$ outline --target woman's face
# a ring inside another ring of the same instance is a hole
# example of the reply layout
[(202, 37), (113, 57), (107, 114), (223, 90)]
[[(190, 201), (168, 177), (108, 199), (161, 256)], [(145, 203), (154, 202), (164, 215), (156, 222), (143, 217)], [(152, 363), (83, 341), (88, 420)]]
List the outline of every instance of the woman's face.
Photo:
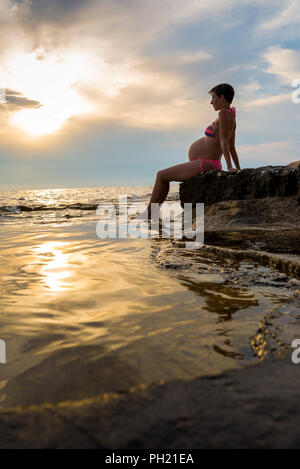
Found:
[(213, 92), (211, 94), (212, 98), (210, 104), (212, 104), (215, 110), (217, 110), (221, 108), (219, 107), (222, 101), (222, 97), (223, 96), (219, 97)]

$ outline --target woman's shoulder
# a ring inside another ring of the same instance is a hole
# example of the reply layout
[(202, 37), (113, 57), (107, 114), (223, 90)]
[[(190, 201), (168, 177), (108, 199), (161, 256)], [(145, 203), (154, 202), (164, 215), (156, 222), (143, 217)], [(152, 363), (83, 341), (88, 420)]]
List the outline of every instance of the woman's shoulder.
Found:
[[(213, 123), (215, 131), (218, 131), (219, 129), (219, 117), (217, 117)], [(232, 114), (232, 120), (233, 124), (232, 131), (235, 132), (236, 128), (236, 120), (234, 116)]]

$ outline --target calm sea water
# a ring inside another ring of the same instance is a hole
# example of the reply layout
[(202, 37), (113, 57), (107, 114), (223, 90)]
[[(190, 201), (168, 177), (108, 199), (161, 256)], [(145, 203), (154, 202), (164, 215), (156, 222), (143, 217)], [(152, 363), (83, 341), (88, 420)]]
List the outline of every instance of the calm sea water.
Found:
[[(96, 210), (98, 204), (118, 204), (120, 194), (127, 194), (129, 203), (137, 201), (147, 203), (151, 192), (151, 186), (127, 187), (12, 191), (0, 192), (0, 244), (1, 248), (0, 337), (6, 342), (7, 364), (0, 364), (0, 406), (7, 407), (91, 398), (104, 392), (122, 392), (133, 387), (175, 379), (188, 379), (198, 376), (216, 374), (253, 363), (268, 355), (274, 345), (277, 351), (289, 338), (290, 330), (298, 313), (291, 288), (291, 279), (286, 279), (274, 270), (250, 262), (239, 262), (206, 255), (201, 250), (188, 250), (180, 240), (169, 238), (137, 239), (98, 239), (96, 232), (97, 217)], [(179, 203), (177, 184), (172, 186), (168, 199)], [(269, 319), (267, 333), (260, 338), (262, 326)]]
[[(10, 224), (24, 226), (24, 228), (33, 227), (44, 225), (50, 226), (56, 224), (72, 225), (100, 220), (96, 213), (96, 209), (98, 205), (112, 204), (118, 209), (119, 203), (119, 196), (126, 195), (129, 205), (135, 202), (148, 204), (152, 189), (152, 186), (137, 186), (135, 187), (82, 188), (62, 189), (34, 190), (0, 191), (0, 221), (2, 226)], [(178, 184), (171, 185), (168, 200), (179, 200), (178, 193)]]

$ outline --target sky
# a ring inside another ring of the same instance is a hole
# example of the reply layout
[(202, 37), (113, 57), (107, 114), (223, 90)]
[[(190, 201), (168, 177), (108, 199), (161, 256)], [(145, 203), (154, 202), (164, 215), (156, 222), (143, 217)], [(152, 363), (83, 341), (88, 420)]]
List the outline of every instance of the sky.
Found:
[[(204, 129), (218, 116), (210, 103), (209, 89), (220, 83), (229, 83), (236, 89), (233, 104), (236, 108), (236, 147), (242, 169), (270, 165), (284, 165), (300, 159), (300, 0), (212, 0), (208, 2), (191, 0), (0, 0), (0, 190), (143, 185), (153, 184), (158, 170), (188, 161), (188, 149), (192, 142), (204, 136)], [(225, 170), (226, 164), (223, 156), (222, 163)]]

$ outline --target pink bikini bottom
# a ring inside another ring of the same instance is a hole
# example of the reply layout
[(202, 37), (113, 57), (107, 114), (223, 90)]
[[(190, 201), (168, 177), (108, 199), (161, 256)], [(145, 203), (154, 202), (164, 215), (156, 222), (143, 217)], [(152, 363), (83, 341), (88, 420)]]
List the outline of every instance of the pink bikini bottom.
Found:
[(222, 165), (220, 160), (215, 160), (204, 158), (206, 157), (199, 157), (200, 161), (200, 171), (202, 174), (203, 170), (203, 161), (205, 160), (212, 164), (215, 170), (221, 170), (222, 172)]

